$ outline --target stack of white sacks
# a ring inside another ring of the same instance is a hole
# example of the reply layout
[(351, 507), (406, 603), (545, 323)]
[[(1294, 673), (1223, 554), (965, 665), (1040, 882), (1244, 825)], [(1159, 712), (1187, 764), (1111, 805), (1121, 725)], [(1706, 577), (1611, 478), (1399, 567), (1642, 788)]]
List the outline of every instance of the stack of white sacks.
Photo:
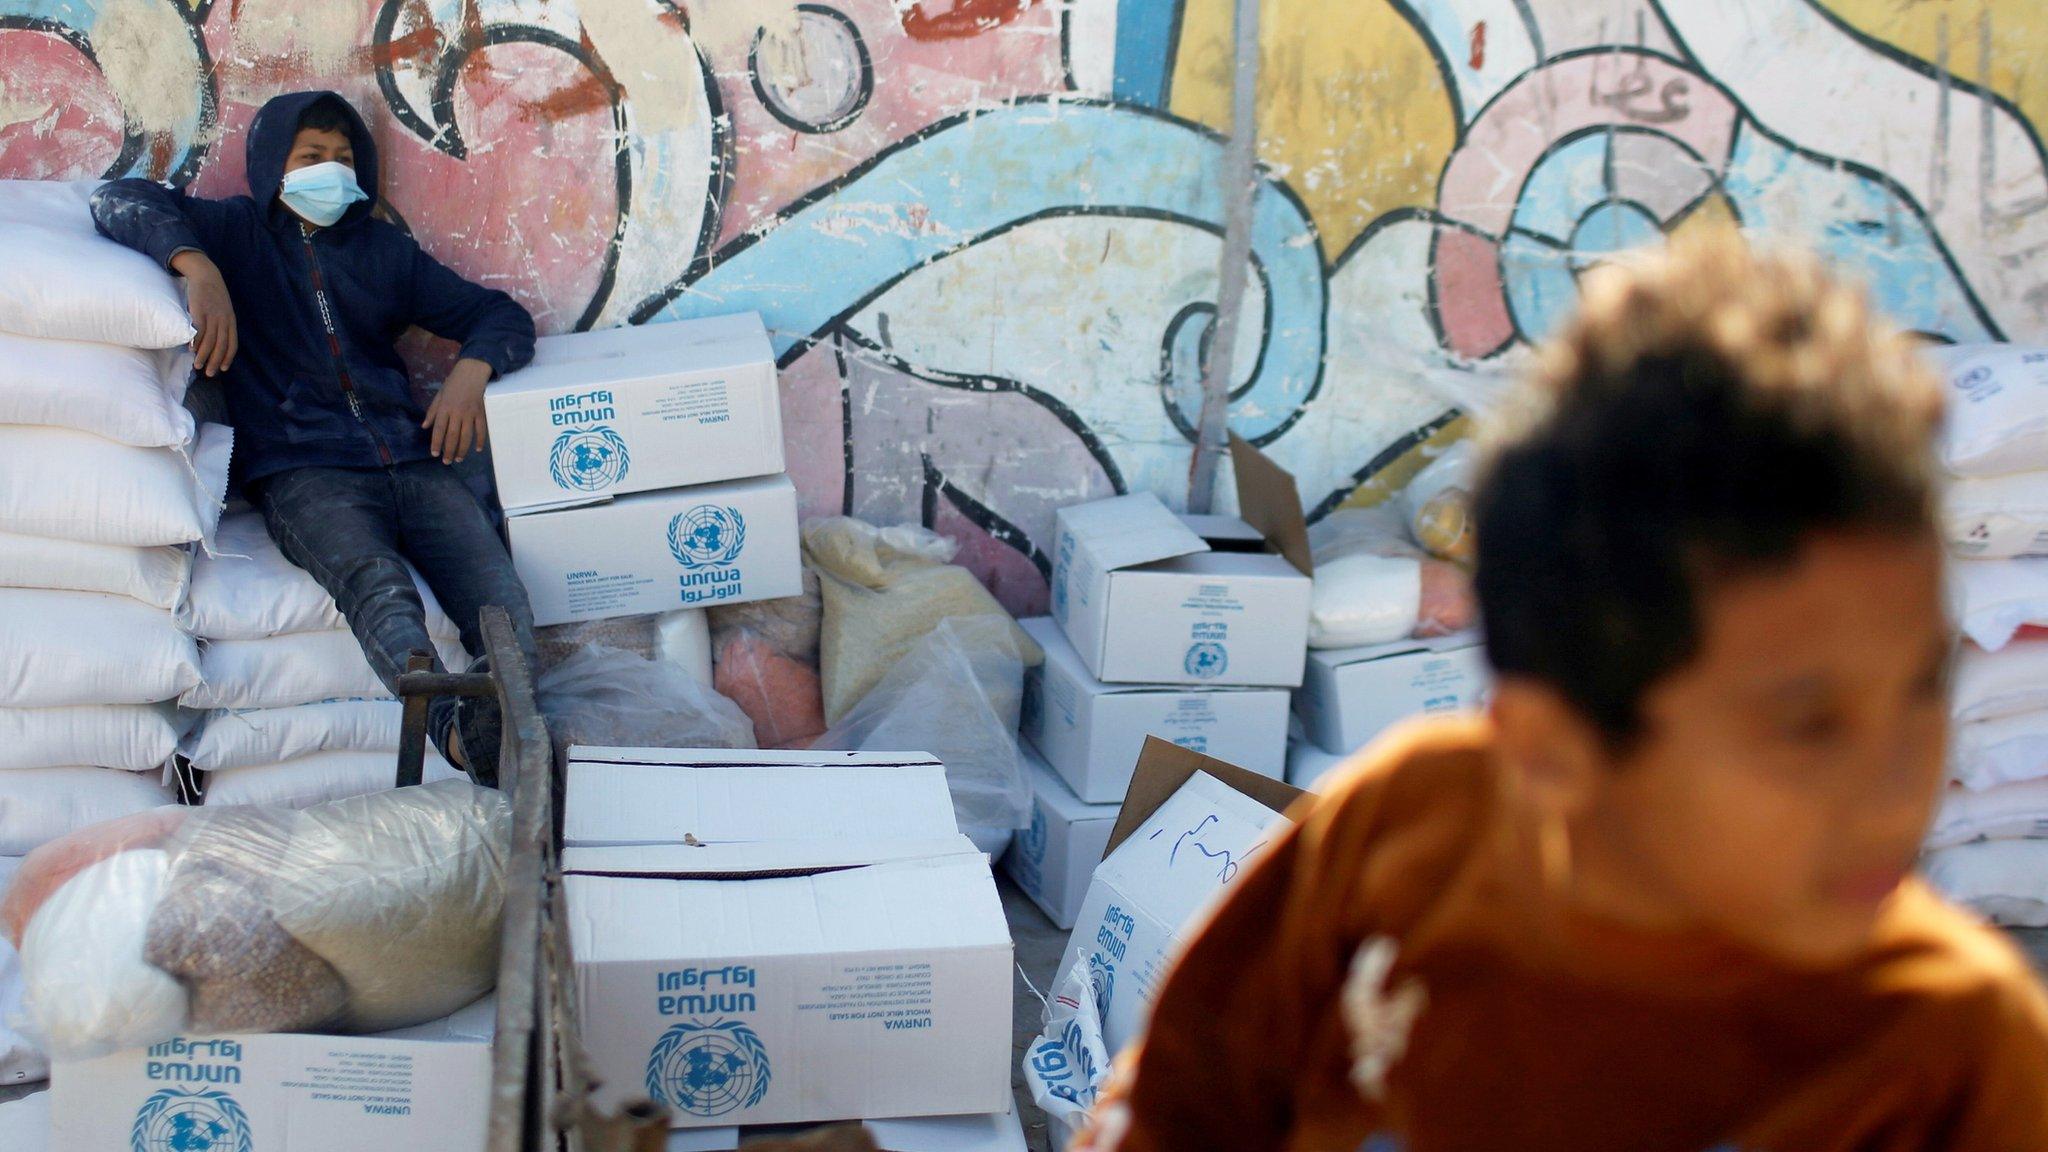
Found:
[[(204, 803), (307, 806), (393, 786), (403, 707), (380, 682), (329, 594), (278, 550), (259, 515), (240, 511), (222, 520), (213, 554), (198, 557), (180, 620), (200, 641), (200, 678), (180, 699), (187, 708), (206, 710), (179, 747), (204, 780)], [(421, 582), (431, 633), (445, 665), (459, 669), (467, 664), (456, 628)], [(429, 747), (425, 775), (427, 781), (460, 775)]]
[(84, 825), (177, 801), (165, 771), (181, 732), (174, 700), (200, 681), (199, 651), (173, 618), (189, 581), (191, 547), (212, 535), (223, 499), (231, 440), (225, 427), (197, 427), (181, 404), (190, 360), (180, 350), (193, 336), (176, 283), (150, 260), (95, 235), (87, 203), (93, 185), (0, 180), (0, 522), (0, 857), (17, 856)]
[(1942, 457), (1952, 475), (1944, 500), (1945, 533), (1956, 562), (1951, 567), (1952, 594), (1965, 638), (1956, 671), (1951, 779), (1928, 840), (1925, 871), (1939, 889), (2004, 924), (2048, 926), (2048, 422), (2048, 351), (1997, 344), (1944, 348), (1935, 357), (1948, 382), (1949, 415)]

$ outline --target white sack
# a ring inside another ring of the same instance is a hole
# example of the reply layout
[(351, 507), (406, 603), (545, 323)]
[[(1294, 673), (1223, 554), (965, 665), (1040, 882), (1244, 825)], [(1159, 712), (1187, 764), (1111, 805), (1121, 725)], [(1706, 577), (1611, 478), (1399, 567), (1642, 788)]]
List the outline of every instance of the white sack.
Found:
[[(393, 750), (365, 752), (321, 752), (283, 763), (217, 770), (206, 773), (203, 804), (208, 807), (256, 805), (302, 808), (386, 790), (395, 786), (397, 753)], [(426, 750), (422, 783), (468, 778), (442, 758), (430, 745)]]
[(1929, 882), (1944, 895), (2003, 925), (2017, 927), (2048, 927), (2048, 840), (2000, 840), (1969, 844), (1932, 852), (1923, 858), (1922, 869)]
[(2048, 350), (2003, 344), (1976, 344), (1930, 349), (1929, 355), (1946, 377), (1948, 405), (1941, 455), (1950, 470), (1961, 476), (1989, 476), (2048, 468)]
[(712, 642), (707, 609), (681, 609), (659, 614), (655, 618), (656, 633), (655, 656), (661, 661), (681, 667), (702, 684), (709, 686), (713, 681)]
[(2025, 637), (2016, 639), (1997, 652), (1987, 652), (1973, 645), (1964, 645), (1958, 657), (1952, 689), (1952, 716), (1963, 723), (1992, 719), (2048, 709), (2048, 637)]
[[(342, 630), (279, 635), (268, 639), (207, 642), (200, 655), (200, 680), (179, 698), (184, 707), (200, 709), (280, 708), (332, 700), (394, 698), (373, 672), (353, 632)], [(442, 639), (437, 643), (444, 666), (464, 669), (468, 662), (457, 642)]]
[(180, 288), (168, 272), (147, 256), (96, 234), (88, 200), (100, 181), (0, 180), (0, 273), (0, 331), (53, 339), (90, 341), (142, 348), (171, 348), (187, 343), (194, 336)]
[(32, 916), (23, 935), (21, 954), (25, 976), (24, 1023), (31, 1035), (58, 1060), (90, 1059), (126, 1048), (157, 1043), (185, 1027), (186, 991), (176, 979), (146, 962), (144, 956), (149, 920), (164, 889), (169, 859), (164, 850), (142, 849), (122, 852), (85, 868), (65, 882)]
[(83, 543), (0, 531), (0, 587), (33, 588), (98, 592), (127, 596), (166, 611), (177, 608), (185, 597), (192, 569), (192, 556), (186, 548), (175, 546), (145, 547)]
[(1968, 789), (1984, 789), (2024, 781), (2048, 778), (2048, 712), (2032, 712), (1996, 719), (1956, 725), (1952, 733), (1951, 778)]
[[(221, 640), (251, 640), (286, 634), (344, 629), (348, 626), (332, 598), (310, 574), (287, 559), (276, 545), (259, 513), (241, 513), (221, 518), (211, 555), (194, 560), (190, 594), (180, 612), (180, 623), (197, 636)], [(433, 636), (457, 639), (458, 631), (416, 573), (414, 579), (425, 606), (428, 630)]]
[(147, 703), (171, 699), (200, 682), (200, 658), (193, 640), (178, 628), (171, 614), (128, 598), (98, 593), (0, 588), (0, 707), (40, 707), (116, 703)]
[[(47, 1059), (37, 1046), (9, 1025), (21, 1015), (24, 980), (18, 956), (10, 942), (0, 935), (0, 1089), (47, 1079), (49, 1070)], [(4, 891), (21, 861), (19, 857), (0, 857), (0, 893)], [(5, 1123), (0, 1121), (0, 1147), (15, 1148), (4, 1139), (9, 1134)]]
[(2023, 626), (2048, 625), (2048, 558), (2000, 560), (1962, 561), (1950, 565), (1956, 615), (1964, 635), (1988, 651), (1996, 651), (2006, 645)]
[(1928, 849), (1946, 848), (1978, 840), (2048, 838), (2048, 780), (2032, 780), (1978, 790), (1951, 786), (1945, 789), (1925, 843)]
[(67, 767), (13, 770), (0, 777), (0, 856), (18, 856), (86, 826), (177, 803), (176, 791), (163, 783), (160, 772), (132, 773), (96, 767)]
[(195, 432), (194, 420), (182, 403), (192, 355), (183, 349), (151, 351), (112, 345), (37, 339), (0, 332), (0, 424), (48, 426), (80, 430), (123, 444), (140, 447), (175, 447), (190, 443)]
[(233, 433), (223, 425), (203, 425), (193, 451), (132, 447), (74, 430), (0, 425), (0, 531), (92, 543), (146, 546), (179, 544), (211, 538), (226, 492)]
[(87, 765), (131, 771), (160, 769), (177, 748), (180, 731), (176, 708), (166, 704), (128, 704), (120, 705), (85, 705), (45, 708), (0, 708), (0, 770)]
[(1974, 559), (2001, 559), (2022, 556), (2048, 556), (2048, 470), (1994, 477), (1954, 479), (1943, 494), (1942, 519), (1948, 546), (1953, 555)]
[(404, 706), (396, 700), (339, 700), (281, 708), (213, 711), (186, 737), (179, 749), (197, 769), (208, 771), (276, 764), (327, 751), (379, 752), (394, 755), (400, 744)]

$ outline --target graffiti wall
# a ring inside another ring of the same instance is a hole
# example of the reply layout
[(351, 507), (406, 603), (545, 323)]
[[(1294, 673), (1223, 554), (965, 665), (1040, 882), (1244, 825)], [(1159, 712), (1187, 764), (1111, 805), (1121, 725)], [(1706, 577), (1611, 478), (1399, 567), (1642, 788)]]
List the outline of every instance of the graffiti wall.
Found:
[[(1229, 117), (1229, 0), (0, 0), (0, 177), (76, 178), (145, 173), (223, 196), (243, 189), (242, 132), (260, 102), (281, 89), (332, 86), (366, 112), (386, 158), (388, 210), (442, 260), (525, 301), (547, 332), (756, 309), (768, 319), (782, 364), (791, 457), (808, 511), (927, 523), (963, 540), (965, 558), (1018, 610), (1043, 605), (1052, 508), (1083, 498), (1143, 488), (1183, 500), (1204, 351), (1216, 311), (1223, 200), (1217, 173)], [(1234, 371), (1232, 426), (1294, 470), (1313, 512), (1374, 498), (1446, 438), (1571, 306), (1577, 274), (1607, 254), (1716, 221), (1800, 240), (1858, 272), (1898, 322), (1949, 340), (2048, 339), (2048, 172), (2037, 126), (2048, 113), (2048, 4), (2006, 0), (1265, 0), (1252, 272)]]

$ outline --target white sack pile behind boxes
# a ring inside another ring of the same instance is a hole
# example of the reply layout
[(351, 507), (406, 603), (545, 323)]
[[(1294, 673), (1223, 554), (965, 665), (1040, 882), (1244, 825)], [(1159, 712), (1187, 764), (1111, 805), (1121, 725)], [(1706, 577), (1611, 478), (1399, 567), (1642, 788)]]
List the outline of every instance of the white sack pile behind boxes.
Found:
[[(376, 675), (333, 600), (312, 576), (282, 556), (258, 514), (228, 516), (221, 524), (215, 554), (198, 558), (180, 618), (202, 640), (199, 681), (181, 697), (185, 707), (211, 710), (185, 738), (180, 749), (205, 777), (205, 803), (302, 806), (389, 788), (394, 781), (402, 709)], [(427, 610), (428, 628), (445, 666), (460, 669), (467, 663), (456, 628), (415, 573), (415, 582)], [(459, 774), (429, 748), (425, 778), (430, 781)]]
[(2048, 757), (2048, 612), (2048, 349), (1974, 344), (1941, 349), (1931, 355), (1947, 380), (1948, 417), (1939, 457), (1951, 476), (1943, 498), (1944, 530), (1952, 555), (1951, 596), (1966, 642), (1955, 675), (1950, 783), (1927, 840), (1926, 874), (1946, 894), (2006, 924), (2048, 924)]
[(0, 396), (0, 854), (20, 854), (80, 826), (174, 802), (161, 773), (181, 734), (172, 700), (200, 682), (200, 653), (172, 617), (189, 581), (190, 550), (214, 533), (225, 492), (232, 436), (224, 426), (197, 426), (182, 405), (191, 359), (182, 349), (192, 336), (179, 286), (151, 260), (96, 235), (87, 202), (95, 183), (0, 182)]

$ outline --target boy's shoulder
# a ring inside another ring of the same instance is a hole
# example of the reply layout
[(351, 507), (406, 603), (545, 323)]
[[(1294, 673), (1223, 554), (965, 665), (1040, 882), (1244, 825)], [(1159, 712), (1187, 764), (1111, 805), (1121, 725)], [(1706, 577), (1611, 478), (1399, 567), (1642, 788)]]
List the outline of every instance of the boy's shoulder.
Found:
[(2035, 970), (2008, 935), (1942, 899), (1922, 879), (1908, 879), (1880, 919), (1867, 963), (1870, 987), (1881, 995), (1906, 995), (1968, 1037), (1988, 1028), (2005, 1030), (2044, 1053), (2048, 1053), (2048, 1001)]

